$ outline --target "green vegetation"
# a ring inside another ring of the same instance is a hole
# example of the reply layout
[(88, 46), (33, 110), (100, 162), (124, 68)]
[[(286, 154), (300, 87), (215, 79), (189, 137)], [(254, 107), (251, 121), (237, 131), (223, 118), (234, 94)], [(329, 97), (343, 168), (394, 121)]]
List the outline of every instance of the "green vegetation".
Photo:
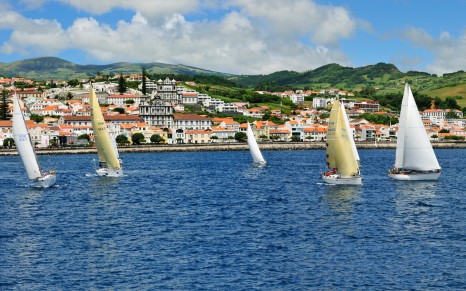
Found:
[(145, 142), (145, 138), (143, 134), (141, 133), (134, 133), (131, 137), (132, 143), (136, 145), (140, 145), (140, 144)]
[(157, 134), (153, 134), (150, 138), (151, 143), (155, 143), (158, 144), (164, 142), (164, 140), (161, 136)]
[(1, 95), (2, 97), (0, 103), (0, 120), (9, 120), (11, 116), (8, 112), (8, 108), (9, 106), (7, 98), (8, 92), (7, 90), (2, 90)]
[(6, 138), (5, 140), (4, 138), (3, 145), (5, 147), (14, 147), (15, 145), (14, 139), (12, 138)]
[(399, 120), (398, 119), (397, 117), (392, 117), (388, 115), (374, 114), (365, 113), (361, 115), (358, 117), (366, 120), (373, 124), (385, 124), (383, 125), (397, 124)]
[(124, 134), (121, 134), (117, 136), (115, 140), (118, 145), (125, 145), (129, 144), (129, 140), (128, 139)]
[(234, 139), (238, 141), (239, 142), (245, 142), (247, 141), (247, 137), (246, 133), (242, 132), (237, 132), (234, 137)]
[(88, 141), (89, 143), (90, 139), (90, 136), (88, 134), (84, 133), (85, 134), (82, 134), (78, 136), (78, 140), (80, 140), (84, 139)]
[(125, 78), (124, 78), (122, 73), (120, 73), (120, 76), (118, 82), (118, 90), (120, 94), (121, 94), (125, 93), (127, 89), (126, 82)]
[(32, 120), (36, 122), (37, 123), (39, 123), (43, 121), (44, 120), (44, 116), (36, 114), (31, 114), (30, 116), (30, 120)]
[(111, 111), (118, 112), (121, 114), (125, 114), (125, 109), (123, 108), (117, 107), (115, 108)]

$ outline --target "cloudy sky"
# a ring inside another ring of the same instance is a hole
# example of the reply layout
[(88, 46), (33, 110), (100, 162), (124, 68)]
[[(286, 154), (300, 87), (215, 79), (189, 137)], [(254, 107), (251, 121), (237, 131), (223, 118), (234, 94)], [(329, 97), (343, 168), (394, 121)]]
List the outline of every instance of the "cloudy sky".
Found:
[(188, 65), (223, 72), (239, 74), (266, 74), (281, 70), (306, 71), (330, 63), (356, 67), (383, 62), (395, 64), (401, 71), (416, 70), (440, 74), (466, 69), (466, 0), (377, 0), (175, 0), (0, 0), (0, 62), (8, 62), (40, 56), (56, 56), (78, 64), (106, 64), (123, 61), (128, 62), (158, 62)]

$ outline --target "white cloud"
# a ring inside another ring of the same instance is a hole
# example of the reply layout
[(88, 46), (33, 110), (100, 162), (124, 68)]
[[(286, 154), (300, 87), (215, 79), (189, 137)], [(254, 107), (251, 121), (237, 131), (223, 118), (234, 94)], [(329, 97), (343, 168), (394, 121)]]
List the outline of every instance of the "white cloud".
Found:
[(433, 56), (434, 62), (426, 66), (431, 73), (441, 74), (466, 69), (466, 58), (464, 53), (466, 50), (466, 30), (456, 39), (447, 32), (442, 32), (438, 38), (433, 37), (423, 29), (414, 28), (410, 28), (403, 31), (402, 36), (405, 39), (411, 42), (416, 46), (421, 48), (428, 49)]
[(8, 54), (16, 52), (26, 55), (33, 52), (35, 53), (50, 54), (57, 53), (67, 47), (66, 41), (66, 37), (60, 23), (54, 20), (40, 19), (28, 19), (15, 12), (7, 11), (2, 11), (0, 14), (0, 28), (8, 28), (13, 30), (8, 41), (2, 44), (0, 51)]
[[(196, 11), (199, 7), (199, 0), (178, 0), (174, 1), (158, 0), (55, 0), (62, 3), (70, 5), (80, 10), (96, 14), (104, 14), (116, 8), (126, 9), (141, 13), (144, 17), (153, 21), (166, 19), (165, 17), (175, 14), (181, 14)], [(31, 1), (41, 1), (39, 0), (28, 0)]]
[[(163, 62), (177, 64), (184, 64), (224, 72), (247, 74), (270, 73), (279, 70), (289, 70), (304, 71), (332, 62), (349, 65), (348, 59), (338, 46), (338, 39), (350, 37), (356, 27), (356, 22), (345, 9), (338, 7), (316, 5), (312, 0), (272, 1), (213, 0), (195, 1), (184, 0), (162, 5), (162, 0), (147, 1), (143, 0), (124, 1), (120, 0), (54, 0), (66, 3), (82, 10), (97, 14), (106, 12), (118, 7), (136, 11), (131, 21), (120, 21), (114, 26), (99, 22), (96, 17), (78, 18), (67, 28), (63, 28), (57, 21), (28, 19), (14, 12), (0, 12), (0, 27), (10, 28), (14, 31), (0, 49), (5, 53), (17, 52), (30, 53), (52, 53), (72, 48), (85, 52), (88, 56), (89, 61), (108, 62), (126, 61), (133, 62)], [(187, 12), (195, 10), (198, 6), (221, 9), (226, 4), (229, 12), (214, 20), (206, 18), (189, 21), (184, 16)], [(42, 0), (27, 0), (30, 5), (42, 3)], [(307, 38), (307, 42), (302, 42), (302, 38)]]
[(347, 10), (341, 7), (331, 6), (322, 6), (308, 0), (293, 0), (287, 1), (275, 0), (261, 1), (239, 0), (231, 0), (232, 5), (236, 5), (241, 8), (241, 11), (253, 17), (259, 21), (265, 21), (272, 31), (281, 36), (286, 35), (291, 37), (295, 37), (301, 35), (307, 35), (315, 42), (319, 44), (336, 44), (340, 38), (348, 38), (352, 35), (356, 28), (356, 21), (351, 16)]

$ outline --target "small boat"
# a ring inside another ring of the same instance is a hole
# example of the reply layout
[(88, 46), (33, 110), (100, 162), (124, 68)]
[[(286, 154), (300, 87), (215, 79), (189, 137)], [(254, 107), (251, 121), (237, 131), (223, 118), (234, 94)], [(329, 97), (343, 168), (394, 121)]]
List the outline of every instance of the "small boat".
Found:
[(17, 149), (25, 168), (29, 179), (33, 181), (34, 185), (39, 187), (46, 188), (53, 186), (56, 182), (56, 177), (54, 167), (49, 171), (42, 171), (40, 166), (29, 135), (19, 100), (16, 94), (14, 96), (14, 105), (12, 123), (13, 121), (13, 136)]
[(327, 139), (327, 147), (326, 151), (327, 161), (327, 166), (331, 169), (322, 174), (322, 178), (325, 183), (331, 184), (354, 185), (362, 185), (362, 178), (359, 167), (360, 160), (353, 137), (353, 136), (344, 107), (337, 98), (332, 107), (329, 120)]
[(398, 131), (396, 153), (396, 158), (394, 168), (388, 171), (389, 178), (397, 180), (437, 180), (441, 174), (441, 168), (438, 162), (420, 115), (410, 87), (406, 82), (402, 103)]
[(264, 165), (267, 163), (266, 162), (262, 155), (255, 138), (254, 134), (250, 125), (248, 121), (247, 123), (247, 140), (250, 152), (252, 156), (254, 164), (259, 165)]
[(96, 172), (98, 176), (115, 177), (119, 177), (123, 176), (123, 171), (116, 146), (116, 143), (112, 142), (112, 141), (95, 93), (91, 84), (90, 83), (89, 96), (91, 111), (91, 118), (95, 141), (98, 154), (99, 162), (98, 169), (96, 166)]

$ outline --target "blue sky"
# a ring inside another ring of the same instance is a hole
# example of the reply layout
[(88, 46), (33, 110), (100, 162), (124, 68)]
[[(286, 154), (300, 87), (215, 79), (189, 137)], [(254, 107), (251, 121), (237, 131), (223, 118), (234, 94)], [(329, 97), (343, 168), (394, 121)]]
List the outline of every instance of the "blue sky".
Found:
[(374, 1), (348, 0), (176, 0), (0, 0), (0, 62), (8, 62), (40, 56), (56, 56), (78, 64), (105, 64), (124, 61), (131, 62), (158, 62), (188, 65), (218, 71), (239, 74), (266, 74), (281, 70), (307, 71), (329, 63), (358, 67), (383, 62), (395, 64), (401, 71), (416, 70), (440, 74), (466, 69), (466, 0), (435, 1), (431, 0), (380, 0)]

